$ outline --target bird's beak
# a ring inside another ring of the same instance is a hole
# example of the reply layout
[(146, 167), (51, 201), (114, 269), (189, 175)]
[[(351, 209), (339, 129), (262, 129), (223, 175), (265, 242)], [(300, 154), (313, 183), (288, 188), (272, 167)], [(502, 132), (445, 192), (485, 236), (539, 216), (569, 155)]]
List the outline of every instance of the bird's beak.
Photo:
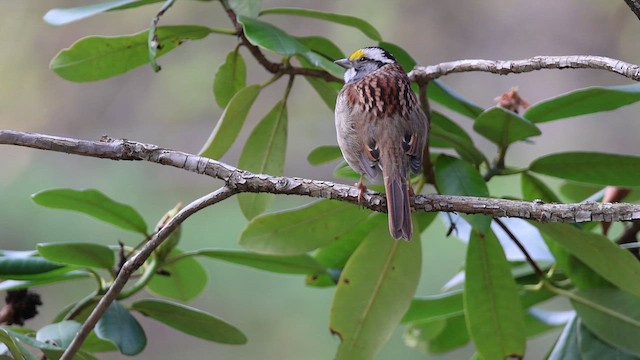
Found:
[(346, 69), (352, 68), (352, 63), (349, 59), (345, 58), (346, 59), (341, 59), (334, 61), (334, 63)]

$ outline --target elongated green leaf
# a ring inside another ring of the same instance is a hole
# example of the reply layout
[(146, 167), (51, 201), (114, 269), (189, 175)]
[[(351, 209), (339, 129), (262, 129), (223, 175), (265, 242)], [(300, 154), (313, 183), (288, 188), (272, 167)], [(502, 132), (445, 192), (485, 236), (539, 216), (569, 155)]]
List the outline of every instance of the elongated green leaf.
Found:
[(472, 141), (465, 138), (449, 132), (439, 127), (440, 126), (433, 123), (429, 135), (431, 140), (433, 140), (435, 148), (439, 145), (446, 144), (444, 147), (451, 147), (465, 160), (477, 166), (479, 166), (484, 163), (488, 163), (488, 161), (480, 151), (475, 146)]
[(100, 3), (69, 8), (56, 8), (48, 11), (43, 18), (48, 24), (57, 26), (66, 24), (84, 19), (107, 11), (118, 10), (126, 8), (131, 8), (162, 1), (164, 0), (116, 0)]
[[(282, 100), (276, 104), (272, 110), (259, 122), (248, 138), (238, 161), (238, 167), (255, 173), (277, 176), (282, 175), (284, 168), (287, 141), (288, 121), (286, 101)], [(242, 211), (247, 219), (251, 219), (265, 211), (275, 195), (266, 193), (243, 193), (238, 195), (238, 200)]]
[(250, 222), (241, 235), (240, 244), (247, 249), (258, 253), (280, 255), (300, 255), (335, 241), (336, 237), (347, 232), (362, 219), (368, 216), (371, 212), (346, 203), (328, 200), (322, 200), (300, 208), (256, 217)]
[(394, 331), (411, 302), (419, 280), (421, 264), (421, 242), (416, 240), (408, 242), (395, 241), (388, 236), (386, 216), (377, 213), (379, 221), (377, 226), (361, 244), (349, 260), (341, 276), (336, 290), (331, 309), (330, 326), (332, 333), (337, 334), (341, 340), (336, 359), (371, 359), (388, 339)]
[(296, 39), (301, 43), (309, 48), (314, 52), (324, 57), (329, 60), (333, 61), (337, 59), (340, 59), (345, 57), (343, 53), (337, 45), (327, 38), (319, 36), (310, 36), (306, 37), (297, 37)]
[(524, 319), (517, 288), (511, 274), (510, 267), (498, 240), (492, 232), (486, 233), (484, 237), (473, 231), (469, 241), (466, 259), (464, 299), (465, 312), (470, 333), (477, 350), (486, 359), (502, 359), (510, 356), (523, 357), (526, 344)]
[(61, 282), (72, 280), (82, 279), (92, 277), (92, 276), (88, 271), (76, 270), (63, 273), (53, 272), (56, 273), (49, 276), (39, 276), (34, 279), (24, 280), (6, 280), (0, 282), (0, 291), (6, 291), (30, 288)]
[(217, 104), (221, 107), (226, 107), (231, 99), (235, 94), (246, 86), (246, 68), (245, 63), (239, 51), (235, 50), (227, 54), (226, 61), (218, 69), (214, 78), (213, 87), (214, 94)]
[(259, 14), (262, 4), (262, 0), (228, 0), (229, 5), (234, 11), (237, 15), (242, 15), (250, 17), (255, 17)]
[(578, 317), (575, 317), (567, 323), (560, 336), (556, 342), (547, 359), (549, 360), (581, 359), (579, 349), (577, 344), (578, 340), (577, 336), (580, 322)]
[(35, 275), (49, 276), (53, 274), (58, 274), (62, 272), (67, 271), (63, 265), (51, 262), (43, 258), (34, 256), (32, 257), (10, 257), (2, 256), (0, 259), (0, 278), (8, 279), (28, 278), (35, 277)]
[(640, 357), (628, 353), (601, 340), (581, 322), (578, 332), (577, 339), (581, 357), (584, 359), (605, 359), (628, 360), (636, 360)]
[[(312, 51), (306, 51), (308, 52), (301, 53), (295, 56), (299, 61), (301, 57), (306, 60), (311, 67), (322, 69), (328, 72), (334, 76), (338, 78), (342, 77), (344, 74), (344, 69), (338, 65), (333, 62), (335, 61), (330, 60), (323, 56)], [(310, 67), (310, 66), (305, 64), (305, 67)]]
[[(449, 134), (453, 134), (462, 139), (469, 142), (473, 146), (474, 146), (471, 138), (467, 132), (459, 125), (455, 122), (440, 112), (432, 109), (431, 120), (431, 125), (438, 127), (440, 131), (443, 131)], [(438, 139), (430, 139), (430, 145), (433, 147), (452, 147), (452, 144), (445, 141), (438, 141)]]
[(589, 289), (587, 290), (578, 290), (570, 297), (572, 304), (586, 327), (604, 341), (629, 353), (640, 357), (640, 310), (640, 298), (616, 289)]
[(449, 317), (410, 322), (407, 327), (403, 337), (406, 345), (417, 349), (426, 353), (439, 354), (448, 352), (466, 345), (470, 339), (463, 313)]
[(552, 98), (542, 101), (528, 108), (524, 115), (528, 119), (536, 123), (560, 119), (587, 114), (612, 110), (640, 101), (640, 84), (631, 84), (627, 85), (606, 87), (591, 87), (580, 89)]
[(91, 267), (107, 269), (112, 269), (115, 264), (114, 252), (107, 246), (91, 243), (42, 243), (37, 245), (37, 250), (42, 257), (53, 262), (69, 265), (73, 265), (83, 267)]
[(340, 149), (338, 146), (330, 145), (320, 146), (314, 149), (308, 154), (307, 159), (308, 162), (313, 165), (319, 165), (336, 160), (342, 158), (342, 154)]
[(368, 37), (373, 40), (378, 41), (382, 40), (380, 33), (371, 25), (367, 22), (361, 19), (356, 17), (331, 13), (308, 9), (288, 7), (289, 8), (274, 8), (266, 9), (260, 12), (260, 16), (271, 14), (276, 14), (300, 16), (318, 19), (348, 26), (354, 27), (363, 32)]
[(229, 262), (262, 270), (279, 273), (292, 274), (306, 274), (319, 272), (325, 269), (313, 258), (308, 255), (285, 256), (257, 254), (248, 252), (221, 250), (198, 250), (194, 255), (204, 256)]
[(483, 112), (482, 108), (465, 99), (459, 94), (439, 80), (433, 80), (429, 82), (427, 90), (429, 99), (439, 103), (444, 106), (467, 117), (474, 119)]
[(164, 300), (147, 299), (134, 302), (131, 307), (145, 315), (163, 323), (177, 330), (190, 335), (210, 341), (226, 344), (243, 344), (247, 342), (246, 336), (238, 329), (232, 325), (206, 312), (180, 304)]
[(0, 342), (4, 344), (12, 355), (14, 359), (22, 359), (23, 355), (21, 350), (17, 343), (11, 335), (4, 329), (0, 328)]
[[(315, 77), (307, 76), (305, 78), (318, 94), (330, 110), (334, 112), (337, 97), (342, 85), (338, 83), (333, 82), (329, 82)], [(309, 61), (304, 57), (297, 55), (296, 57), (305, 68), (318, 68)]]
[(625, 291), (640, 296), (640, 264), (630, 252), (619, 247), (602, 235), (580, 230), (571, 225), (558, 223), (552, 224), (533, 223), (541, 232), (543, 236), (547, 236), (580, 260), (605, 279)]
[(95, 332), (99, 338), (113, 342), (117, 346), (120, 353), (131, 356), (139, 353), (146, 347), (146, 337), (143, 329), (135, 318), (129, 313), (130, 312), (117, 301), (112, 302), (96, 325)]
[(640, 157), (627, 155), (586, 152), (567, 152), (563, 153), (552, 154), (535, 160), (530, 166), (529, 170), (542, 174), (580, 182), (599, 185), (624, 186), (640, 186)]
[(251, 85), (239, 91), (232, 97), (206, 143), (200, 152), (200, 155), (214, 159), (220, 159), (229, 149), (237, 137), (254, 102), (261, 90), (261, 85)]
[[(447, 195), (459, 195), (489, 197), (489, 192), (487, 186), (482, 177), (472, 165), (465, 161), (445, 155), (440, 155), (436, 161), (435, 168), (436, 182), (441, 193)], [(475, 228), (482, 233), (486, 233), (489, 229), (491, 221), (490, 217), (482, 215), (464, 215), (463, 217)]]
[(343, 268), (350, 257), (367, 235), (378, 225), (379, 219), (375, 216), (368, 216), (353, 221), (352, 226), (349, 230), (337, 236), (335, 241), (321, 248), (314, 254), (314, 258), (321, 264), (326, 267), (335, 268)]
[(534, 136), (540, 135), (541, 132), (535, 125), (525, 118), (513, 112), (500, 107), (493, 107), (480, 114), (476, 119), (473, 127), (476, 132), (485, 137), (502, 149), (515, 142)]
[[(17, 344), (25, 358), (29, 360), (34, 359), (40, 359), (31, 356), (23, 346), (25, 344), (40, 349), (46, 357), (48, 359), (58, 359), (62, 354), (65, 349), (52, 343), (44, 342), (35, 339), (33, 332), (27, 329), (13, 327), (10, 329), (4, 329), (9, 335), (18, 340)], [(80, 350), (73, 359), (82, 360), (97, 360), (94, 356), (82, 350)]]
[(449, 293), (441, 294), (425, 297), (416, 298), (412, 302), (407, 312), (404, 316), (402, 320), (403, 323), (419, 320), (427, 320), (445, 317), (450, 317), (456, 315), (464, 314), (463, 301), (463, 295), (461, 291), (457, 291)]
[(36, 332), (36, 340), (46, 343), (51, 343), (63, 348), (68, 347), (76, 334), (81, 327), (81, 324), (75, 321), (69, 321), (69, 320), (47, 325)]
[[(206, 271), (200, 263), (192, 257), (186, 257), (164, 266), (162, 269), (166, 271), (168, 275), (158, 275), (154, 276), (147, 286), (148, 290), (158, 295), (184, 301), (188, 301), (194, 298), (204, 290), (208, 281), (208, 276)], [(172, 257), (176, 257), (184, 253), (175, 247), (166, 261), (170, 262)]]
[[(113, 37), (94, 36), (86, 37), (77, 41), (70, 47), (59, 52), (50, 63), (50, 68), (59, 76), (69, 81), (80, 82), (94, 81), (104, 79), (118, 75), (145, 64), (149, 61), (148, 52), (148, 32), (144, 31), (137, 34)], [(197, 40), (206, 37), (210, 32), (209, 28), (201, 26), (159, 26), (156, 33), (159, 41), (162, 46), (157, 52), (158, 57), (163, 55), (174, 49), (186, 40)]]
[(350, 179), (357, 180), (361, 178), (361, 175), (351, 168), (347, 163), (343, 161), (335, 168), (333, 175), (334, 177), (339, 178)]
[(602, 198), (604, 186), (592, 185), (568, 181), (563, 183), (560, 187), (560, 192), (563, 197), (569, 200), (567, 202), (581, 202), (599, 192), (602, 191), (602, 192), (598, 199), (592, 199), (592, 201), (600, 201)]
[(113, 200), (97, 190), (93, 189), (83, 190), (79, 191), (70, 189), (53, 189), (39, 192), (31, 196), (32, 200), (39, 205), (51, 208), (70, 210), (77, 211), (114, 225), (124, 229), (147, 235), (147, 225), (142, 217), (135, 209), (130, 206)]
[(281, 29), (271, 24), (256, 19), (240, 15), (237, 20), (243, 25), (245, 35), (251, 43), (258, 46), (281, 55), (292, 55), (305, 53), (311, 50), (301, 43), (294, 37), (290, 35)]
[(541, 180), (527, 172), (521, 173), (521, 188), (524, 200), (534, 200), (539, 199), (547, 203), (560, 203), (561, 201), (557, 195)]

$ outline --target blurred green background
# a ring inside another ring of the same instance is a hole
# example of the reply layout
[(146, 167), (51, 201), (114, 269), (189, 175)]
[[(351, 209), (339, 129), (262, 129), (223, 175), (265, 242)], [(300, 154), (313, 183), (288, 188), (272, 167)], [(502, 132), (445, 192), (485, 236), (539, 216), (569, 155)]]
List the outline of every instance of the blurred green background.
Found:
[[(161, 5), (155, 4), (123, 12), (108, 13), (62, 27), (52, 27), (41, 21), (48, 8), (85, 5), (89, 2), (64, 0), (50, 2), (5, 0), (0, 3), (0, 128), (96, 140), (102, 135), (151, 143), (187, 152), (198, 152), (222, 112), (213, 99), (212, 82), (216, 69), (237, 42), (235, 37), (211, 35), (204, 40), (188, 43), (159, 60), (164, 69), (157, 74), (146, 66), (115, 78), (93, 83), (70, 83), (58, 77), (47, 68), (56, 53), (83, 36), (128, 34), (144, 30)], [(606, 2), (596, 0), (476, 1), (276, 1), (264, 0), (264, 7), (299, 6), (363, 17), (380, 30), (385, 40), (404, 47), (423, 65), (468, 58), (519, 59), (539, 55), (597, 54), (640, 64), (640, 46), (636, 41), (640, 23), (622, 1)], [(40, 242), (89, 241), (113, 245), (119, 240), (132, 245), (141, 239), (81, 215), (39, 207), (30, 201), (30, 194), (52, 187), (95, 188), (138, 209), (151, 225), (178, 202), (186, 203), (216, 188), (220, 183), (205, 177), (154, 164), (107, 161), (7, 146), (0, 147), (0, 249), (29, 250)], [(230, 359), (331, 359), (339, 342), (328, 332), (328, 317), (333, 289), (305, 288), (302, 277), (276, 275), (204, 259), (210, 278), (207, 291), (191, 304), (217, 315), (242, 329), (250, 337), (246, 346), (228, 346), (205, 342), (176, 332), (150, 320), (140, 319), (148, 333), (148, 346), (139, 359), (211, 358)], [(638, 106), (607, 113), (542, 124), (543, 135), (531, 145), (514, 145), (507, 163), (525, 166), (531, 159), (547, 153), (565, 150), (591, 150), (637, 154)], [(443, 80), (475, 103), (487, 107), (493, 105), (493, 98), (516, 85), (523, 97), (531, 103), (583, 86), (629, 84), (628, 79), (598, 70), (550, 70), (520, 75), (500, 76), (477, 73), (449, 75)], [(289, 140), (285, 175), (331, 180), (334, 164), (314, 168), (305, 161), (309, 151), (320, 145), (335, 144), (333, 114), (303, 79), (297, 80), (289, 102)], [(213, 248), (236, 249), (239, 235), (246, 224), (234, 198), (193, 216), (183, 227), (182, 249)], [(418, 295), (435, 294), (460, 267), (464, 258), (464, 244), (444, 236), (446, 229), (439, 223), (423, 235), (425, 261)], [(372, 43), (357, 31), (350, 28), (304, 18), (269, 16), (268, 20), (298, 36), (322, 34), (332, 39), (346, 53)], [(198, 24), (230, 28), (230, 22), (216, 2), (179, 1), (163, 18), (161, 24)], [(38, 317), (25, 324), (36, 329), (47, 323), (65, 303), (82, 298), (92, 285), (89, 281), (39, 288), (44, 302)], [(286, 81), (282, 80), (261, 94), (248, 119), (243, 132), (223, 161), (234, 164), (251, 127), (279, 100)], [(427, 356), (402, 344), (401, 327), (380, 354), (379, 359), (468, 358), (474, 351), (469, 347), (444, 356)], [(528, 359), (542, 358), (558, 331), (529, 342)], [(493, 196), (519, 195), (518, 183), (507, 178), (491, 180)], [(248, 83), (261, 83), (270, 77), (242, 50), (249, 67)], [(310, 202), (308, 198), (278, 197), (272, 211)], [(476, 143), (492, 157), (495, 150), (489, 142), (477, 138)], [(467, 120), (452, 116), (468, 129), (472, 124)], [(104, 359), (115, 359), (121, 356), (109, 355)]]

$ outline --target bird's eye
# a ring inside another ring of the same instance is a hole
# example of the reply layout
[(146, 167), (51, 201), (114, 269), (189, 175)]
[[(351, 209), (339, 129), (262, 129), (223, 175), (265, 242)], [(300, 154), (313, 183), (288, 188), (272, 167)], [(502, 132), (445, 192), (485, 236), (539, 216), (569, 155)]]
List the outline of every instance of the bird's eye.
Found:
[(361, 62), (362, 62), (366, 61), (366, 57), (362, 56), (364, 57), (359, 58), (358, 61)]

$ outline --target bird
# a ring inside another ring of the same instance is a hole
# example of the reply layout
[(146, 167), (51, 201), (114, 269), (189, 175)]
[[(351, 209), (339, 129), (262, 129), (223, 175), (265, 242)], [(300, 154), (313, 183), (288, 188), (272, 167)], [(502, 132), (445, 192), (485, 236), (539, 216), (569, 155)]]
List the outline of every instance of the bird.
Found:
[(336, 64), (346, 69), (344, 76), (344, 85), (338, 94), (335, 109), (335, 122), (338, 144), (345, 160), (361, 177), (357, 185), (360, 191), (359, 200), (367, 187), (362, 184), (364, 175), (372, 182), (383, 182), (385, 188), (390, 235), (395, 239), (411, 240), (413, 232), (410, 202), (410, 194), (413, 190), (407, 180), (410, 172), (418, 173), (422, 165), (422, 157), (428, 134), (428, 120), (411, 88), (411, 83), (406, 73), (393, 55), (381, 47), (372, 46), (358, 49), (347, 58), (336, 60)]

